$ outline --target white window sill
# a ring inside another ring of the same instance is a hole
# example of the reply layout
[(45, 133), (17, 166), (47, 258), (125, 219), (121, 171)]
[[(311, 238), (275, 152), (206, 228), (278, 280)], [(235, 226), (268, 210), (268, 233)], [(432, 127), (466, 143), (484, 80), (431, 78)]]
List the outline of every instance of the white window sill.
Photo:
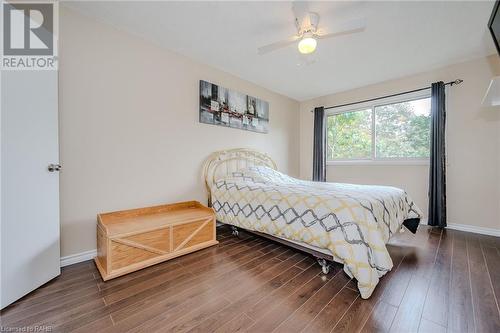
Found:
[(327, 166), (365, 166), (363, 165), (370, 166), (410, 166), (429, 165), (430, 161), (427, 159), (405, 160), (399, 160), (356, 160), (334, 161), (327, 161)]

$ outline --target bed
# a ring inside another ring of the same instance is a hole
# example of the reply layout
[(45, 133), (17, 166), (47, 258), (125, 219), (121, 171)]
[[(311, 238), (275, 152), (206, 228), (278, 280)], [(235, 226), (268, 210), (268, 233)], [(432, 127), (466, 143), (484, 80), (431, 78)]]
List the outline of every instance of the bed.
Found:
[(369, 298), (382, 276), (392, 269), (393, 264), (386, 247), (387, 243), (394, 234), (401, 231), (405, 226), (414, 233), (422, 215), (419, 209), (405, 191), (396, 187), (313, 182), (296, 179), (279, 172), (274, 161), (267, 155), (251, 149), (233, 149), (213, 153), (207, 160), (204, 167), (204, 176), (209, 198), (209, 205), (215, 210), (217, 221), (271, 238), (314, 255), (322, 266), (324, 272), (328, 273), (328, 261), (334, 261), (343, 264), (344, 270), (350, 277), (355, 278), (362, 298)]

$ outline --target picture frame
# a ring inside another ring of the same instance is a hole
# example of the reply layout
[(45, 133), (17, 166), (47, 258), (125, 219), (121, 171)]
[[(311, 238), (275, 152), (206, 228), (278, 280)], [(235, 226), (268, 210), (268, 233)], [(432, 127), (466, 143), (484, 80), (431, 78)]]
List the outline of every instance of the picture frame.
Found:
[(200, 88), (199, 121), (202, 123), (221, 126), (252, 131), (260, 133), (268, 133), (269, 129), (269, 103), (261, 99), (214, 84), (200, 79)]

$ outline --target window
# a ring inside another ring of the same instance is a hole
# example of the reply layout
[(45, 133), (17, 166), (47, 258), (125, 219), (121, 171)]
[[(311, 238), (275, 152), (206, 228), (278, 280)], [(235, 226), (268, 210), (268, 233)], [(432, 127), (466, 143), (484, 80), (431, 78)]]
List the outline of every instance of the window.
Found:
[(332, 161), (386, 161), (391, 160), (406, 161), (425, 160), (429, 159), (430, 137), (430, 97), (426, 96), (412, 97), (406, 96), (406, 99), (379, 101), (379, 104), (364, 105), (360, 108), (352, 109), (340, 109), (328, 114), (327, 119), (327, 160)]
[(328, 160), (351, 159), (370, 159), (372, 155), (372, 109), (351, 111), (333, 115), (328, 117)]

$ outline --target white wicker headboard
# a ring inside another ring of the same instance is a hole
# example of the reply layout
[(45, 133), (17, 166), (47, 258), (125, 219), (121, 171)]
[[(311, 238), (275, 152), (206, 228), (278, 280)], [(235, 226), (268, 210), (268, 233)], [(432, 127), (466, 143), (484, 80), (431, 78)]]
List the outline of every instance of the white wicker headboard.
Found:
[(238, 170), (252, 166), (263, 165), (277, 170), (276, 163), (266, 154), (251, 149), (241, 148), (218, 151), (211, 154), (206, 161), (203, 170), (205, 183), (209, 197), (209, 204), (211, 201), (211, 193), (210, 188), (217, 180)]

